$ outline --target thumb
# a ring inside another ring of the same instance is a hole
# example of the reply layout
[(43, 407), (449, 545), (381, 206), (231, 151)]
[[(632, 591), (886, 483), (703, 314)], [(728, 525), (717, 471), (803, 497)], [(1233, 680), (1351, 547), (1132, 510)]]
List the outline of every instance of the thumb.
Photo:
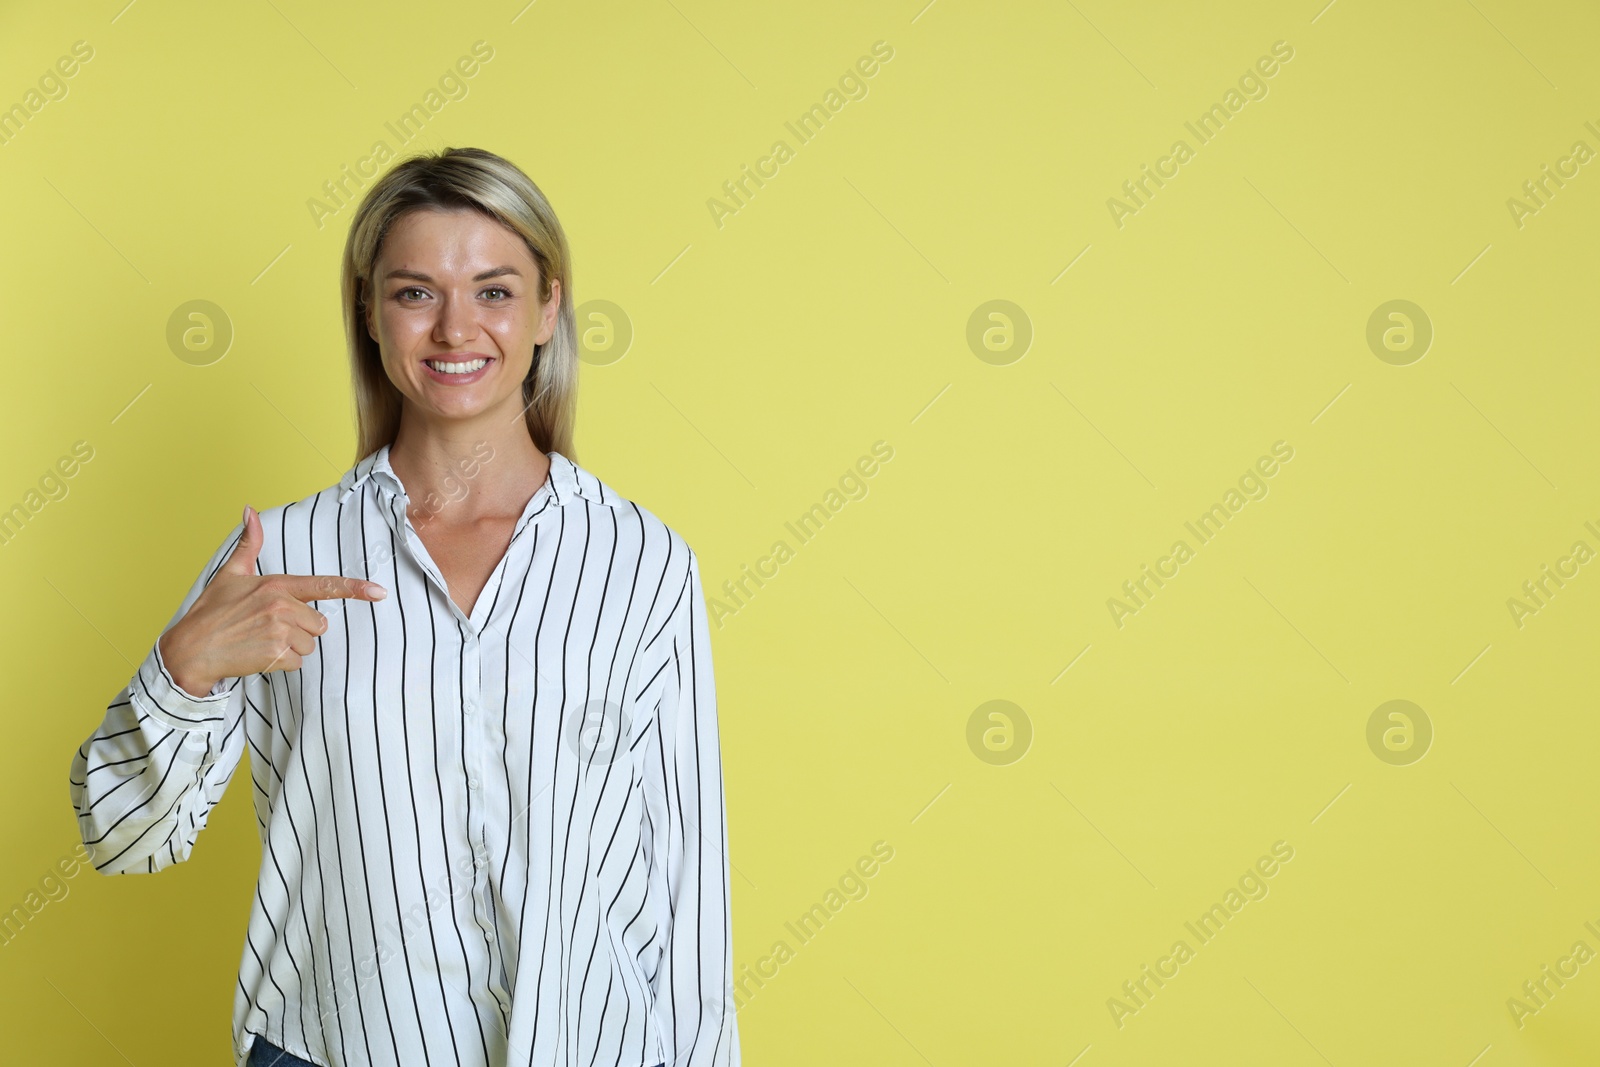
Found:
[(254, 575), (256, 567), (256, 559), (263, 541), (263, 536), (258, 514), (246, 504), (243, 514), (243, 532), (235, 548), (218, 571), (225, 573), (247, 575)]

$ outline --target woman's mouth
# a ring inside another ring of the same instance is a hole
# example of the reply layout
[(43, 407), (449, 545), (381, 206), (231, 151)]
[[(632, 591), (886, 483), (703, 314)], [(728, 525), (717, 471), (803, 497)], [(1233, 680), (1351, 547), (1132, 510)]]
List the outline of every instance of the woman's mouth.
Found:
[(462, 384), (477, 380), (494, 360), (488, 357), (476, 357), (462, 360), (451, 360), (438, 358), (423, 360), (424, 364), (433, 379), (450, 384)]

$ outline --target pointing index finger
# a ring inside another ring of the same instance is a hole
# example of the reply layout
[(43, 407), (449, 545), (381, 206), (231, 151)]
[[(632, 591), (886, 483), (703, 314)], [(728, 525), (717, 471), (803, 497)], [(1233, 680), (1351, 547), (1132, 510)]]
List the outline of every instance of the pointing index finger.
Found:
[(283, 580), (290, 595), (304, 602), (329, 599), (360, 599), (374, 601), (384, 599), (388, 591), (376, 583), (350, 577), (317, 575), (310, 576), (286, 575)]

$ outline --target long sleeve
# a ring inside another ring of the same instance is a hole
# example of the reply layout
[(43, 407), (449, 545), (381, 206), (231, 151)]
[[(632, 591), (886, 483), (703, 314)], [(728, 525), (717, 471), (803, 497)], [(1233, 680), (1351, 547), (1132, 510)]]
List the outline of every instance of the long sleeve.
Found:
[[(103, 874), (151, 873), (186, 860), (241, 758), (245, 743), (242, 719), (246, 684), (261, 677), (223, 679), (207, 694), (196, 698), (179, 687), (161, 656), (158, 638), (130, 680), (107, 706), (103, 720), (73, 756), (69, 778), (71, 800), (77, 813), (81, 837), (93, 866)], [(182, 619), (243, 534), (243, 524), (237, 524), (194, 583), (162, 633)]]
[(734, 1004), (729, 853), (711, 648), (697, 557), (690, 551), (686, 584), (667, 629), (670, 634), (669, 658), (645, 761), (647, 809), (657, 858), (664, 856), (670, 906), (665, 946), (651, 985), (666, 1044), (668, 1067), (740, 1067), (740, 1049)]

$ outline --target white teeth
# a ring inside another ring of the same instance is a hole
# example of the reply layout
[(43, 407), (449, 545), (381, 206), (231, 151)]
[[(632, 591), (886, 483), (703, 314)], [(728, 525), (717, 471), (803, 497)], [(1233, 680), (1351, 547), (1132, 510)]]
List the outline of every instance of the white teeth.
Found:
[(472, 361), (461, 363), (445, 363), (434, 360), (425, 361), (438, 372), (452, 374), (463, 374), (472, 372), (487, 365), (488, 360), (480, 358)]

